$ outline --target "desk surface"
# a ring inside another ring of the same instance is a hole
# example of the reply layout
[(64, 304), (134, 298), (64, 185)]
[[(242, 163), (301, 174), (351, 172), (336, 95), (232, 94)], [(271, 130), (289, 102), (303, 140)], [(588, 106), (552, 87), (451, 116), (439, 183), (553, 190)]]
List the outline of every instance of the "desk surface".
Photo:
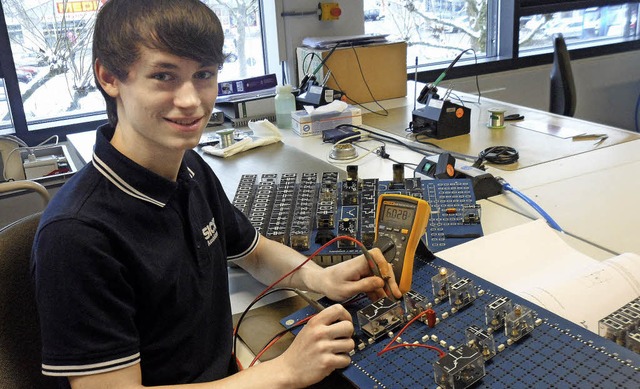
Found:
[[(459, 94), (465, 106), (471, 108), (471, 130), (468, 134), (440, 140), (434, 139), (426, 140), (446, 150), (476, 157), (484, 149), (499, 145), (513, 147), (519, 151), (520, 158), (517, 163), (502, 166), (496, 165), (495, 168), (502, 170), (515, 170), (607, 147), (640, 138), (638, 134), (608, 126), (548, 113), (542, 111), (485, 98), (481, 98), (479, 103), (476, 95)], [(404, 138), (411, 136), (407, 129), (412, 117), (413, 104), (408, 101), (405, 106), (387, 109), (388, 115), (384, 116), (379, 113), (368, 113), (363, 116), (363, 122), (369, 126), (387, 131)], [(486, 127), (490, 116), (488, 109), (501, 108), (508, 114), (518, 113), (525, 116), (524, 120), (511, 122), (507, 122), (504, 129), (493, 129)], [(560, 136), (579, 133), (598, 134), (605, 134), (609, 137), (597, 146), (595, 140), (574, 140)], [(542, 128), (544, 131), (533, 130)], [(556, 130), (562, 128), (561, 132)]]

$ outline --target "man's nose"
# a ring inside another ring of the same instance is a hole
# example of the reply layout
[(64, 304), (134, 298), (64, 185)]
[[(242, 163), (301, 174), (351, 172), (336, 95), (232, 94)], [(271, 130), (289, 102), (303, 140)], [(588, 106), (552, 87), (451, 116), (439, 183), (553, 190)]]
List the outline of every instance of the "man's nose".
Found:
[(177, 107), (186, 108), (197, 106), (200, 104), (200, 99), (198, 91), (194, 84), (191, 82), (184, 82), (178, 89), (174, 99), (174, 103)]

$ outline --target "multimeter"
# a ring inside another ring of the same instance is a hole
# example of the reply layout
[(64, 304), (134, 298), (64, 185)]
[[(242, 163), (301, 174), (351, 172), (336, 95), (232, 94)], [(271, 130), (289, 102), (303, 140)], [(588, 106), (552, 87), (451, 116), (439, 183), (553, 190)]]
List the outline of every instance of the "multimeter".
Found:
[(414, 258), (416, 250), (421, 238), (425, 233), (431, 211), (429, 204), (425, 200), (406, 195), (385, 193), (379, 196), (378, 200), (375, 227), (375, 242), (374, 246), (380, 248), (388, 262), (392, 264), (395, 278), (400, 290), (403, 294), (408, 292), (411, 288)]

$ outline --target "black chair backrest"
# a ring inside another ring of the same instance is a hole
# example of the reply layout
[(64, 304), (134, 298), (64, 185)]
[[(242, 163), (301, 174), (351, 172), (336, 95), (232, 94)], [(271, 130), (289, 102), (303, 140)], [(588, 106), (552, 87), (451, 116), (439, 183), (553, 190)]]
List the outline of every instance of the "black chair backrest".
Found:
[(571, 66), (569, 53), (564, 39), (561, 33), (554, 36), (554, 58), (550, 76), (550, 112), (572, 117), (574, 115), (576, 107), (576, 93), (574, 80)]
[(58, 388), (58, 383), (56, 379), (41, 375), (41, 349), (40, 330), (32, 278), (30, 274), (30, 255), (34, 237), (40, 219), (41, 213), (37, 213), (21, 219), (5, 227), (0, 230), (0, 388)]

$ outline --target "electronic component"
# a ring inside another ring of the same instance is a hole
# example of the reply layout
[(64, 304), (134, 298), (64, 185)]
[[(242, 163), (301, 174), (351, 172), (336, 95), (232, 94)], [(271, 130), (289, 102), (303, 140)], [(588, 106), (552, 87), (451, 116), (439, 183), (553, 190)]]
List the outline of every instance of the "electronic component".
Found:
[(462, 210), (462, 220), (464, 224), (475, 224), (480, 223), (481, 215), (481, 206), (476, 204), (472, 205), (468, 205), (464, 204)]
[(413, 273), (413, 264), (415, 253), (421, 238), (425, 233), (430, 214), (429, 204), (424, 200), (409, 196), (396, 194), (384, 193), (379, 196), (376, 218), (376, 246), (382, 249), (392, 245), (392, 248), (383, 250), (386, 259), (392, 265), (396, 281), (402, 294), (408, 292), (411, 288)]
[(338, 20), (342, 12), (341, 8), (340, 8), (338, 3), (330, 3), (322, 2), (318, 4), (319, 14), (318, 18), (322, 21)]
[(424, 107), (413, 110), (412, 115), (412, 131), (432, 138), (443, 139), (470, 133), (470, 125), (471, 109), (448, 100), (441, 100), (431, 95), (430, 96)]
[(223, 124), (225, 119), (224, 120), (224, 115), (222, 111), (216, 108), (213, 108), (211, 115), (208, 122), (207, 127), (211, 126), (215, 126)]
[[(608, 339), (624, 347), (631, 348), (637, 335), (635, 336), (628, 336), (635, 330), (639, 328), (640, 324), (640, 298), (637, 298), (600, 320), (598, 324), (598, 334), (603, 337)], [(628, 343), (631, 339), (631, 344)]]
[(457, 281), (450, 286), (449, 293), (449, 300), (451, 307), (456, 309), (456, 311), (461, 309), (472, 303), (476, 298), (476, 294), (473, 281), (466, 277)]
[(626, 329), (622, 323), (615, 319), (611, 317), (607, 317), (600, 320), (599, 323), (599, 334), (605, 338), (610, 340), (620, 345), (624, 345), (626, 341)]
[(430, 307), (427, 297), (413, 290), (411, 290), (403, 295), (404, 309), (407, 315), (410, 315), (414, 317), (426, 310)]
[(342, 196), (342, 202), (343, 206), (346, 205), (358, 205), (358, 181), (349, 178), (342, 182), (342, 188), (341, 192)]
[(640, 329), (632, 331), (631, 331), (627, 334), (626, 343), (626, 347), (636, 353), (640, 354)]
[(338, 127), (336, 128), (330, 129), (322, 131), (322, 138), (324, 143), (336, 143), (343, 140), (343, 139), (350, 138), (349, 140), (345, 140), (345, 142), (352, 142), (360, 139), (361, 132), (348, 127)]
[[(338, 235), (351, 237), (355, 239), (356, 238), (357, 224), (357, 219), (353, 218), (344, 218), (339, 221), (338, 226)], [(355, 247), (355, 243), (350, 240), (339, 240), (337, 243), (338, 248), (344, 248)]]
[(317, 173), (303, 173), (294, 207), (294, 212), (292, 216), (290, 230), (290, 246), (295, 249), (300, 250), (307, 250), (310, 246), (312, 230), (312, 217), (314, 208), (313, 206), (316, 201), (316, 189)]
[(505, 335), (512, 341), (517, 341), (534, 330), (534, 322), (532, 310), (522, 305), (515, 305), (512, 311), (508, 313), (505, 318)]
[(403, 317), (403, 310), (400, 301), (393, 301), (385, 297), (363, 308), (357, 312), (357, 317), (360, 329), (366, 334), (375, 340), (398, 327), (404, 322)]
[(444, 389), (460, 389), (467, 388), (481, 379), (485, 376), (484, 358), (478, 350), (465, 345), (461, 345), (437, 361), (433, 364), (435, 380), (435, 383)]
[(493, 335), (475, 325), (472, 325), (465, 330), (465, 334), (470, 347), (475, 348), (482, 353), (482, 355), (485, 361), (490, 359), (496, 355), (496, 348), (494, 339)]
[(504, 320), (507, 314), (513, 310), (512, 302), (510, 298), (506, 297), (498, 297), (490, 303), (485, 307), (485, 321), (488, 326), (494, 330), (501, 328), (504, 324)]
[(449, 269), (443, 267), (439, 269), (438, 274), (434, 275), (431, 279), (432, 287), (432, 291), (435, 298), (435, 303), (437, 304), (443, 301), (449, 296), (450, 285), (457, 281), (456, 271)]
[(30, 180), (47, 176), (53, 174), (57, 174), (61, 170), (69, 171), (67, 158), (63, 156), (51, 155), (46, 155), (41, 157), (37, 157), (33, 154), (29, 154), (28, 158), (23, 161), (23, 165), (26, 179)]
[[(502, 186), (493, 175), (485, 171), (470, 165), (463, 165), (455, 166), (455, 158), (453, 162), (450, 161), (445, 167), (451, 165), (455, 172), (451, 175), (443, 174), (440, 178), (467, 178), (471, 180), (475, 196), (478, 200), (487, 198), (502, 193)], [(440, 162), (441, 154), (423, 158), (414, 171), (414, 176), (419, 176), (431, 179), (436, 178), (435, 175), (436, 168)]]

